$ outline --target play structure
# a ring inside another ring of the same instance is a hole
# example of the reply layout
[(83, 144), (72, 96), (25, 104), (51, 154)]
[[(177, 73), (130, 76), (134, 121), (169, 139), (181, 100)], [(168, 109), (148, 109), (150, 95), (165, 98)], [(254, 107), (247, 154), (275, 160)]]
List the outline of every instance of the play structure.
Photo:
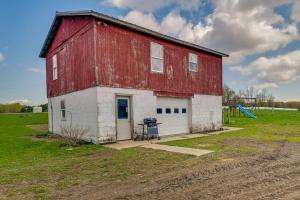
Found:
[(240, 117), (244, 116), (255, 119), (258, 117), (253, 113), (256, 111), (256, 98), (249, 98), (239, 97), (237, 98), (231, 99), (226, 103), (228, 107), (227, 106), (226, 112), (228, 113), (224, 112), (224, 120), (225, 118), (226, 113), (227, 115), (227, 120), (225, 121), (224, 121), (226, 124), (226, 121), (229, 123), (231, 117)]
[(241, 104), (237, 104), (237, 106), (236, 106), (239, 110), (240, 112), (244, 113), (247, 117), (252, 118), (256, 118), (256, 115), (255, 115), (250, 111), (244, 108)]

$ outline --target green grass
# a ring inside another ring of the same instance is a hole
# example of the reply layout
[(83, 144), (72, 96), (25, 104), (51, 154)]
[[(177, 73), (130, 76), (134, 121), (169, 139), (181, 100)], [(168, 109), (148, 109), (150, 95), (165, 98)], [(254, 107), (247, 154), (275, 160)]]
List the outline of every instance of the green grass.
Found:
[(272, 142), (281, 140), (285, 140), (291, 142), (295, 142), (300, 143), (300, 112), (296, 111), (275, 111), (273, 114), (272, 111), (265, 111), (261, 110), (255, 112), (257, 119), (253, 119), (242, 116), (243, 117), (235, 117), (231, 118), (231, 122), (226, 126), (239, 127), (243, 128), (242, 130), (219, 134), (206, 137), (197, 138), (193, 139), (188, 139), (168, 142), (162, 143), (164, 144), (177, 146), (197, 148), (206, 149), (217, 151), (223, 151), (227, 150), (247, 152), (254, 152), (256, 148), (252, 148), (247, 145), (242, 145), (237, 149), (233, 148), (230, 142), (236, 140), (243, 141), (254, 140), (258, 142)]
[[(69, 150), (69, 147), (60, 148), (60, 141), (33, 140), (31, 136), (39, 133), (25, 126), (31, 124), (47, 124), (47, 114), (44, 113), (40, 114), (0, 114), (0, 199), (5, 198), (20, 199), (24, 197), (38, 199), (51, 198), (51, 195), (71, 187), (95, 181), (111, 181), (115, 179), (124, 179), (139, 174), (148, 173), (150, 178), (157, 173), (165, 168), (178, 166), (182, 167), (191, 156), (175, 154), (164, 152), (156, 152), (150, 149), (138, 148), (133, 148), (120, 151), (108, 149), (100, 145), (83, 145)], [(140, 179), (148, 179), (146, 177)]]
[(259, 150), (256, 145), (262, 143), (262, 144), (271, 143), (278, 140), (286, 140), (290, 142), (300, 142), (300, 112), (275, 111), (274, 115), (269, 111), (258, 111), (258, 119), (240, 118), (233, 118), (229, 125), (236, 127), (243, 127), (243, 130), (200, 138), (190, 139), (168, 142), (165, 144), (179, 146), (215, 150), (215, 153), (200, 157), (171, 153), (142, 148), (132, 148), (119, 151), (106, 148), (100, 145), (84, 145), (68, 150), (68, 147), (60, 148), (60, 141), (33, 140), (31, 136), (39, 133), (25, 126), (31, 124), (43, 124), (47, 123), (47, 114), (0, 114), (0, 199), (10, 198), (13, 199), (53, 199), (53, 195), (66, 190), (71, 187), (82, 186), (91, 183), (108, 184), (112, 181), (117, 180), (121, 180), (136, 179), (141, 182), (149, 181), (154, 176), (174, 170), (210, 162), (220, 159), (238, 156), (257, 154)]
[(40, 114), (1, 114), (0, 117), (0, 170), (4, 168), (15, 167), (24, 167), (33, 165), (47, 159), (55, 157), (61, 157), (68, 156), (71, 154), (77, 154), (81, 152), (85, 152), (89, 150), (93, 150), (102, 147), (100, 146), (91, 146), (93, 145), (82, 146), (81, 148), (77, 148), (73, 151), (67, 151), (64, 149), (58, 148), (58, 142), (51, 143), (42, 141), (37, 141), (33, 142), (30, 136), (37, 133), (37, 132), (25, 126), (31, 124), (47, 124), (47, 114), (42, 113)]

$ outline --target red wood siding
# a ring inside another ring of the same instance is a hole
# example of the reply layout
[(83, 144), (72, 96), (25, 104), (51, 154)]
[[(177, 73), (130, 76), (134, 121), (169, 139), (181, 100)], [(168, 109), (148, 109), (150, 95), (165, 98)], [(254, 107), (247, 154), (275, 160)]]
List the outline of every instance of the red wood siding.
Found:
[[(222, 95), (222, 59), (223, 58), (202, 52), (196, 51), (167, 42), (159, 40), (128, 30), (111, 25), (105, 25), (98, 23), (97, 28), (97, 62), (99, 67), (99, 71), (98, 75), (100, 84), (104, 86), (125, 88), (148, 89), (156, 91), (176, 94), (195, 94)], [(150, 59), (150, 42), (155, 42), (164, 45), (164, 73), (155, 73), (151, 72)], [(190, 72), (188, 68), (188, 55), (190, 52), (198, 55), (198, 72)]]
[[(158, 95), (185, 96), (191, 96), (195, 94), (222, 95), (222, 58), (205, 52), (200, 52), (168, 42), (150, 37), (146, 35), (108, 24), (97, 23), (93, 18), (83, 17), (68, 17), (62, 19), (61, 23), (54, 37), (51, 45), (46, 55), (47, 87), (47, 96), (50, 97), (62, 95), (67, 93), (92, 87), (98, 84), (102, 86), (140, 89), (153, 90)], [(164, 73), (155, 73), (151, 72), (150, 59), (150, 42), (155, 42), (164, 45)], [(198, 55), (198, 72), (190, 72), (188, 69), (188, 55), (190, 52)], [(52, 56), (57, 54), (58, 66), (58, 79), (53, 81), (52, 72)]]
[[(93, 28), (94, 22), (92, 18), (88, 19), (85, 18), (76, 20), (68, 18), (63, 20), (55, 36), (52, 44), (46, 56), (47, 86), (47, 96), (50, 97), (56, 96), (92, 87), (95, 83), (95, 74), (94, 51), (94, 33)], [(52, 64), (52, 58), (55, 54), (57, 55), (58, 67), (58, 79), (53, 81)]]

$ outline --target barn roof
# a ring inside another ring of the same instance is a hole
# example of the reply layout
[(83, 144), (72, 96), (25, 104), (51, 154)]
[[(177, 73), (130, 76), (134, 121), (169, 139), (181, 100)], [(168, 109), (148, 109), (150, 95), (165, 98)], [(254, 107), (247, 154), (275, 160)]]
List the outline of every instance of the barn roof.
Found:
[(43, 58), (45, 58), (47, 52), (49, 47), (50, 47), (51, 43), (58, 28), (62, 18), (67, 17), (87, 16), (94, 17), (104, 22), (108, 22), (114, 24), (133, 30), (146, 34), (150, 36), (158, 38), (175, 43), (181, 45), (198, 50), (199, 50), (223, 57), (227, 57), (230, 56), (226, 54), (218, 51), (201, 46), (171, 37), (149, 29), (138, 26), (134, 24), (117, 19), (91, 10), (87, 10), (89, 11), (84, 11), (62, 12), (56, 12), (56, 15), (46, 39), (44, 43), (41, 51), (39, 56)]

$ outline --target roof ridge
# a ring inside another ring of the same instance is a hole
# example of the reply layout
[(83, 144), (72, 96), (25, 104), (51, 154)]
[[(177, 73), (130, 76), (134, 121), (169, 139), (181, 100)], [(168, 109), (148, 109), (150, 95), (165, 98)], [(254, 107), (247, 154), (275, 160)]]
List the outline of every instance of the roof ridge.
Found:
[(45, 41), (42, 49), (40, 53), (40, 57), (45, 57), (45, 55), (49, 47), (54, 34), (55, 34), (57, 26), (58, 26), (58, 20), (63, 17), (89, 16), (90, 16), (122, 26), (132, 29), (136, 31), (144, 33), (152, 36), (185, 46), (192, 48), (210, 53), (216, 55), (224, 57), (228, 57), (230, 55), (205, 47), (192, 43), (176, 38), (168, 35), (162, 34), (156, 31), (125, 21), (118, 19), (102, 13), (97, 12), (93, 10), (83, 10), (81, 11), (67, 11), (61, 12), (57, 11), (56, 14), (55, 18), (52, 24), (49, 32)]

